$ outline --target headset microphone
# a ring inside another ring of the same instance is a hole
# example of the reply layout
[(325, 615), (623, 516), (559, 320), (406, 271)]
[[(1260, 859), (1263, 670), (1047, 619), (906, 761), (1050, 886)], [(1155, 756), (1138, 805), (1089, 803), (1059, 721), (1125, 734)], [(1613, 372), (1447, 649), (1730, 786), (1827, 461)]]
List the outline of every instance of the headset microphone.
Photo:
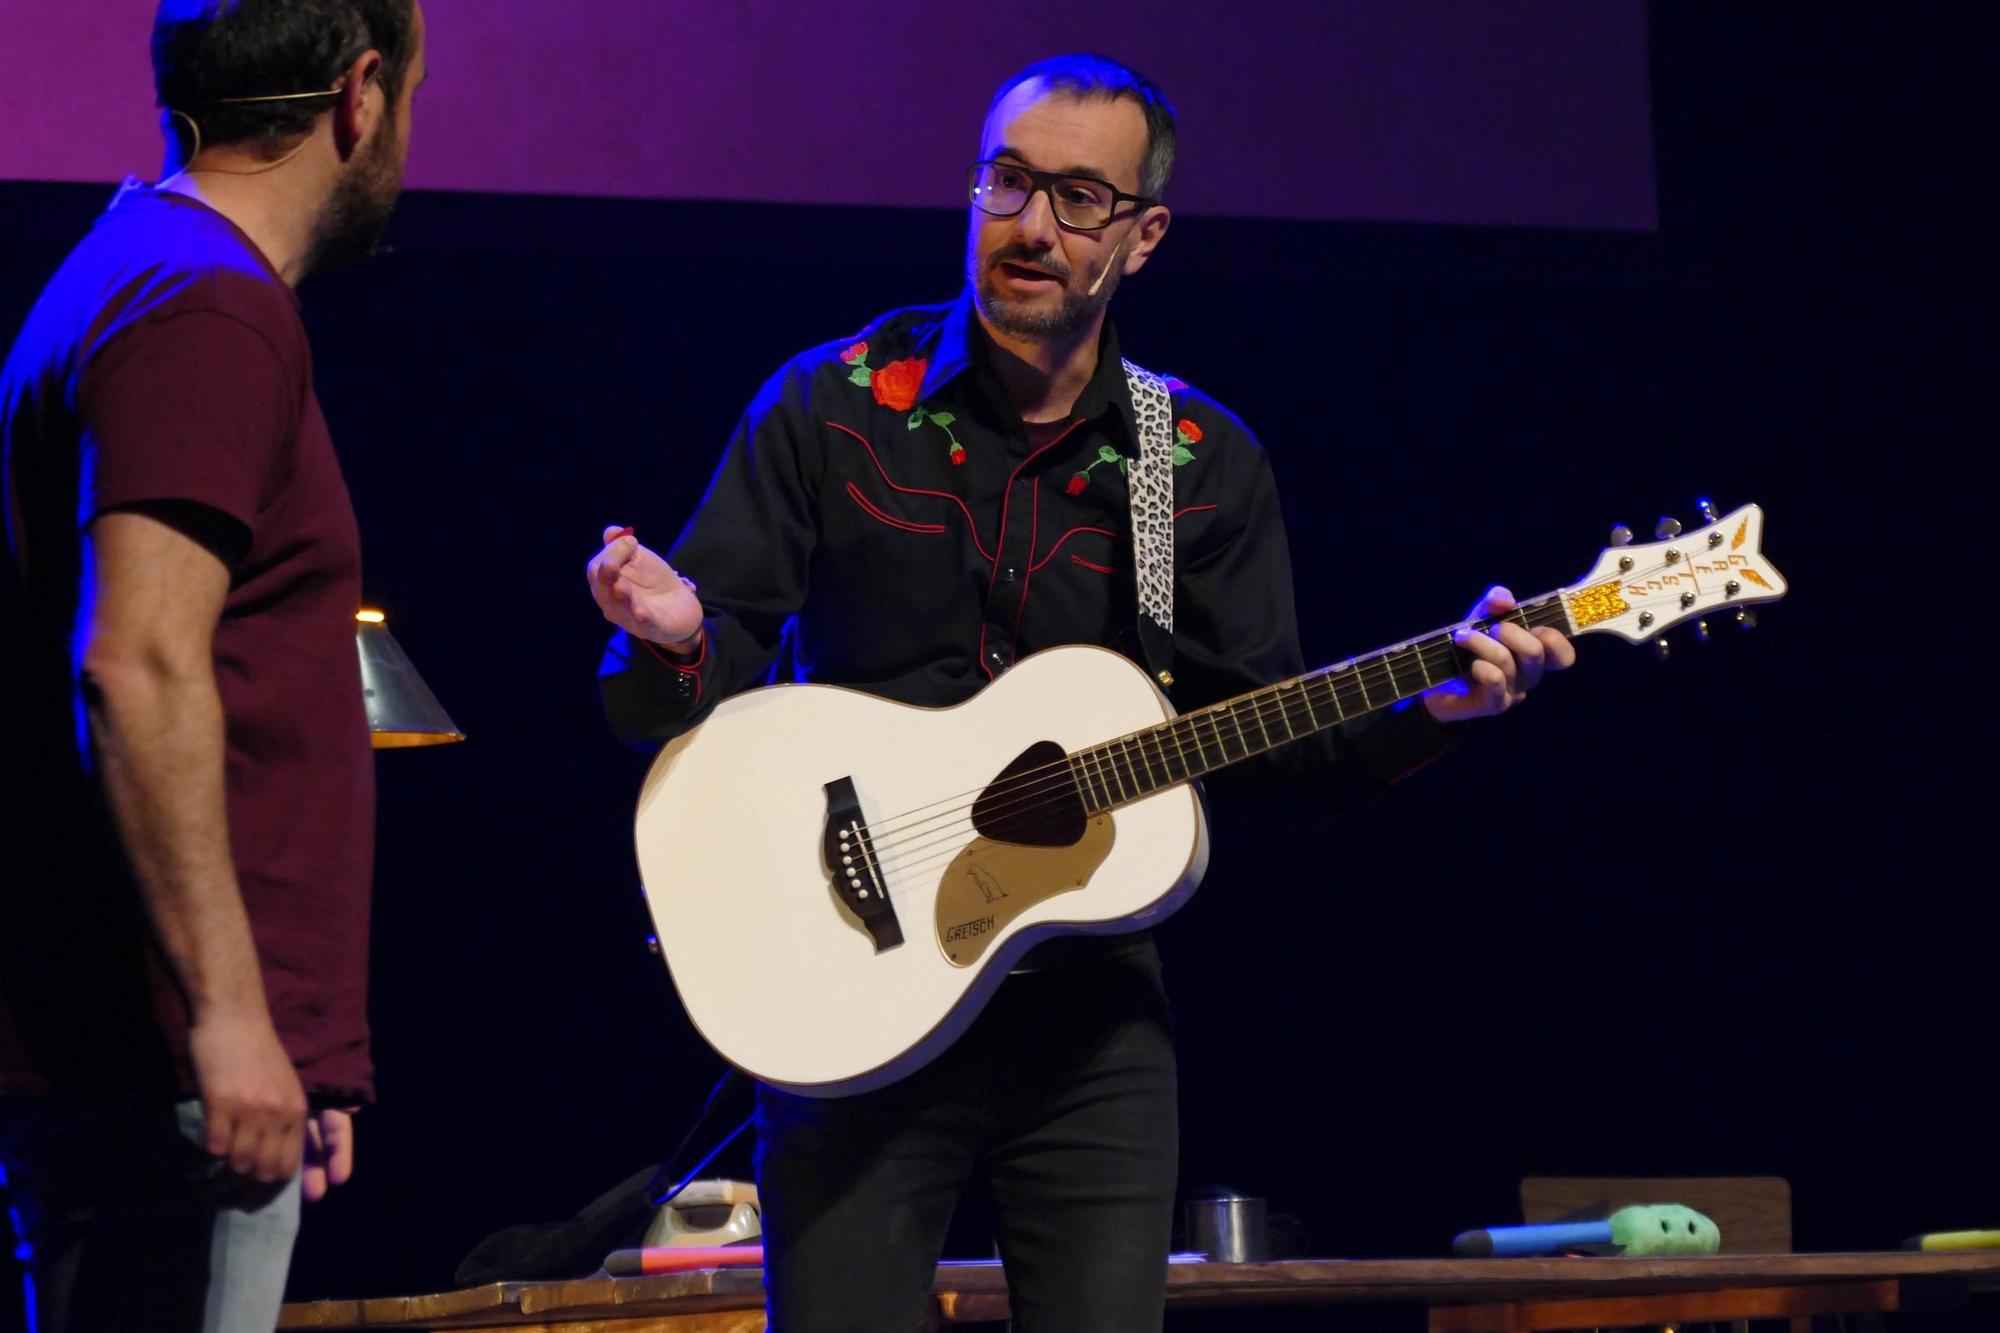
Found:
[(1097, 294), (1111, 271), (1122, 248), (1125, 237), (1121, 237), (1119, 241), (1114, 245), (1114, 249), (1105, 266), (1088, 290), (1086, 295), (1093, 297)]

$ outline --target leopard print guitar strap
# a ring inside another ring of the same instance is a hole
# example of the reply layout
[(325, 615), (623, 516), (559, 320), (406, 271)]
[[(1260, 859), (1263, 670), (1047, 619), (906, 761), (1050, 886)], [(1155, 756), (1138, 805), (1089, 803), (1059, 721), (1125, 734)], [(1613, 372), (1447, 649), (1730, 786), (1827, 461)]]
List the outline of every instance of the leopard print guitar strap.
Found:
[(1142, 620), (1149, 619), (1172, 641), (1174, 573), (1173, 548), (1174, 432), (1170, 394), (1162, 378), (1126, 360), (1123, 364), (1140, 437), (1138, 455), (1128, 466), (1128, 487), (1139, 609)]

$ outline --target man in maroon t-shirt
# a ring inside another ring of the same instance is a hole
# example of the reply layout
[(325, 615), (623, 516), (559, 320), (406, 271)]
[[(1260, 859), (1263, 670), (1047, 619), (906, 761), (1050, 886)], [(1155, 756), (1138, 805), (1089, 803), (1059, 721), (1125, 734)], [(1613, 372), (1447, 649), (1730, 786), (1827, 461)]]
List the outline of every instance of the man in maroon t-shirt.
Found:
[(423, 22), (414, 0), (162, 0), (152, 39), (158, 97), (171, 141), (167, 179), (150, 188), (129, 184), (46, 287), (0, 373), (7, 549), (0, 594), (9, 675), (0, 703), (13, 851), (0, 901), (0, 1160), (26, 1249), (39, 1328), (271, 1329), (277, 1316), (301, 1195), (316, 1197), (351, 1169), (351, 1108), (372, 1096), (365, 985), (374, 778), (353, 637), (361, 563), (355, 517), (313, 388), (311, 358), (292, 287), (310, 271), (372, 252), (400, 190), (414, 88), (423, 80)]

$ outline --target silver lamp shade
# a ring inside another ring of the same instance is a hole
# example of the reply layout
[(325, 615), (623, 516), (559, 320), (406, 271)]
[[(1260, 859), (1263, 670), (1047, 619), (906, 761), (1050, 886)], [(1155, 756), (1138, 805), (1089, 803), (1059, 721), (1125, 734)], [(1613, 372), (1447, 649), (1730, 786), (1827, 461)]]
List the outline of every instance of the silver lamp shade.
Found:
[(357, 613), (357, 644), (368, 723), (374, 748), (396, 748), (440, 744), (465, 740), (465, 735), (449, 717), (386, 627), (385, 618), (380, 611), (364, 610)]

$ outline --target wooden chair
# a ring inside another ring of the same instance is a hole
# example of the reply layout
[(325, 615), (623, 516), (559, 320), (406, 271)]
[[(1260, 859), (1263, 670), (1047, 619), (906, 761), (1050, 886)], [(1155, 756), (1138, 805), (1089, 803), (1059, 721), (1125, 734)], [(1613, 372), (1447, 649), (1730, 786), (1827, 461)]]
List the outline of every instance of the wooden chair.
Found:
[[(1778, 1177), (1668, 1178), (1532, 1177), (1522, 1180), (1520, 1195), (1523, 1222), (1534, 1224), (1563, 1220), (1579, 1215), (1604, 1216), (1626, 1205), (1677, 1203), (1697, 1210), (1717, 1223), (1722, 1254), (1774, 1255), (1791, 1253), (1791, 1196), (1788, 1182)], [(1695, 1324), (1747, 1332), (1752, 1318), (1788, 1320), (1791, 1333), (1810, 1333), (1818, 1299), (1830, 1292), (1751, 1290), (1741, 1292), (1596, 1300), (1530, 1300), (1434, 1315), (1431, 1328), (1542, 1330), (1644, 1325), (1664, 1329), (1685, 1329)], [(1870, 1308), (1856, 1293), (1843, 1292), (1834, 1309)]]
[(1731, 1254), (1783, 1254), (1791, 1252), (1791, 1193), (1788, 1181), (1778, 1177), (1659, 1178), (1529, 1177), (1521, 1182), (1520, 1197), (1523, 1220), (1528, 1223), (1549, 1222), (1582, 1210), (1603, 1206), (1608, 1210), (1635, 1204), (1680, 1203), (1708, 1216), (1720, 1228), (1720, 1252)]

